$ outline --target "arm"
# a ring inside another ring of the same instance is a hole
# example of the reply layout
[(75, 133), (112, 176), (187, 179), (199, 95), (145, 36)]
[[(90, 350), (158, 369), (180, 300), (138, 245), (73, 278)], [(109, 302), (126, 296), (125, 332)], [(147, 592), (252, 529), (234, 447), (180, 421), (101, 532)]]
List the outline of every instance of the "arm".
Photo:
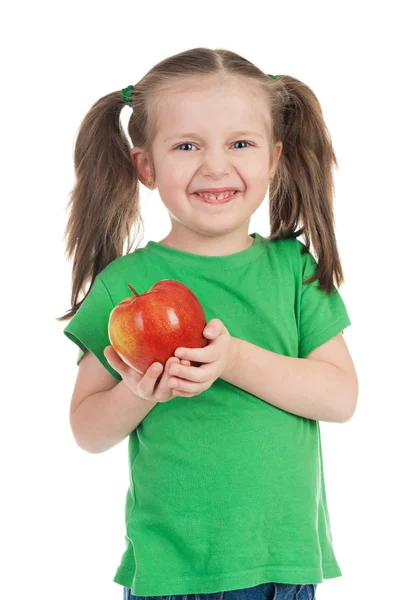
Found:
[(220, 378), (281, 409), (309, 419), (333, 422), (346, 422), (352, 415), (358, 391), (353, 378), (348, 373), (333, 364), (319, 360), (310, 360), (285, 356), (265, 349), (239, 338), (233, 338), (235, 357)]
[(111, 389), (88, 396), (70, 416), (71, 429), (78, 445), (84, 450), (90, 453), (101, 453), (116, 445), (128, 436), (154, 407), (157, 403), (142, 398), (131, 391), (124, 381), (121, 381)]

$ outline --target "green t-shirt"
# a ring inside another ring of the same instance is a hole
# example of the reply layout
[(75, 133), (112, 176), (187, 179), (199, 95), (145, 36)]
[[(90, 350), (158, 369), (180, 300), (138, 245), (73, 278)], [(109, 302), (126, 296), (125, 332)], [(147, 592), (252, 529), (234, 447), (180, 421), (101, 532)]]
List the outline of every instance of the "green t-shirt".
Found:
[[(112, 581), (132, 589), (134, 595), (153, 596), (209, 593), (247, 588), (263, 583), (316, 584), (342, 575), (333, 550), (325, 487), (319, 422), (280, 409), (238, 387), (218, 378), (208, 390), (189, 398), (178, 396), (167, 402), (156, 404), (129, 437), (128, 448), (130, 482), (125, 501), (125, 549)], [(110, 312), (122, 299), (130, 295), (129, 282), (141, 295), (161, 279), (175, 279), (187, 285), (195, 294), (203, 306), (207, 321), (219, 317), (232, 335), (281, 355), (303, 358), (351, 324), (343, 301), (335, 286), (331, 297), (318, 288), (318, 281), (304, 286), (302, 282), (315, 272), (316, 262), (311, 253), (302, 254), (303, 243), (295, 238), (272, 240), (253, 232), (254, 244), (246, 250), (226, 256), (203, 256), (174, 249), (153, 241), (129, 254), (116, 259), (99, 274), (81, 307), (63, 331), (80, 348), (78, 363), (86, 347), (93, 352), (106, 369), (120, 381), (120, 376), (106, 361), (102, 350), (110, 344), (107, 329)]]

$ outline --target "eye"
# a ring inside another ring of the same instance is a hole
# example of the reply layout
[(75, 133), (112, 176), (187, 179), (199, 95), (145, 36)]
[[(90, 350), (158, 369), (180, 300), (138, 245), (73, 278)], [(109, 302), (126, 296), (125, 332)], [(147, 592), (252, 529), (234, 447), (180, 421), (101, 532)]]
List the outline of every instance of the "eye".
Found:
[[(182, 147), (183, 146), (194, 146), (194, 144), (193, 143), (185, 142), (176, 147), (175, 150), (176, 150)], [(249, 142), (245, 140), (240, 140), (236, 142), (235, 141), (233, 145), (239, 143), (244, 143), (250, 145), (251, 145), (250, 142)]]
[(243, 143), (251, 145), (250, 144), (248, 141), (244, 140), (240, 140), (236, 142), (235, 143), (235, 144), (239, 143)]
[(193, 146), (193, 144), (191, 143), (186, 143), (186, 142), (181, 144), (175, 148), (176, 150), (183, 146)]

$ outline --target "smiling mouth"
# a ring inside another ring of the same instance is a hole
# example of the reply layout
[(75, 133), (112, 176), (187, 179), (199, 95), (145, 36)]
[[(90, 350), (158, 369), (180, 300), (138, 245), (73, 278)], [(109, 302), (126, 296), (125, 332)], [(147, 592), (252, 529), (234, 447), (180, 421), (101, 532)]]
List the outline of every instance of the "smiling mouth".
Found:
[(196, 192), (192, 194), (194, 196), (200, 200), (208, 204), (217, 204), (215, 205), (223, 204), (227, 203), (240, 193), (239, 191), (233, 191), (230, 195), (226, 197), (221, 200), (215, 200), (209, 199), (197, 193)]

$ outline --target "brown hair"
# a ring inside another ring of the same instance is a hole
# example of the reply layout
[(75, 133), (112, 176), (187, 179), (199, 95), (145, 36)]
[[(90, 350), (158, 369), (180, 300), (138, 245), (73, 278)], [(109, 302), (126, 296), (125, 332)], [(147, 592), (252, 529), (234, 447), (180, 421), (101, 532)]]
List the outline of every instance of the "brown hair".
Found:
[[(127, 130), (133, 144), (146, 150), (154, 177), (155, 172), (151, 149), (156, 133), (156, 119), (158, 100), (177, 82), (181, 82), (185, 76), (229, 75), (244, 78), (245, 82), (267, 94), (271, 116), (270, 159), (273, 155), (275, 141), (282, 140), (283, 147), (274, 177), (269, 186), (270, 239), (304, 236), (304, 253), (309, 252), (311, 240), (318, 258), (318, 264), (315, 274), (303, 283), (310, 283), (318, 279), (318, 287), (328, 294), (332, 292), (335, 274), (337, 287), (344, 281), (334, 230), (333, 199), (334, 191), (332, 169), (337, 162), (318, 99), (307, 85), (288, 75), (278, 75), (276, 81), (246, 59), (235, 53), (224, 49), (194, 48), (169, 57), (158, 63), (133, 87), (132, 112)], [(101, 97), (91, 108), (82, 121), (76, 140), (74, 158), (76, 180), (68, 205), (71, 209), (65, 232), (67, 257), (73, 257), (71, 309), (57, 321), (64, 321), (74, 316), (84, 299), (79, 302), (79, 294), (90, 280), (89, 291), (97, 275), (113, 260), (123, 255), (124, 241), (128, 239), (127, 254), (135, 240), (130, 241), (131, 227), (136, 224), (138, 234), (144, 230), (140, 209), (138, 172), (131, 161), (130, 146), (120, 122), (120, 112), (125, 104), (120, 90)]]

